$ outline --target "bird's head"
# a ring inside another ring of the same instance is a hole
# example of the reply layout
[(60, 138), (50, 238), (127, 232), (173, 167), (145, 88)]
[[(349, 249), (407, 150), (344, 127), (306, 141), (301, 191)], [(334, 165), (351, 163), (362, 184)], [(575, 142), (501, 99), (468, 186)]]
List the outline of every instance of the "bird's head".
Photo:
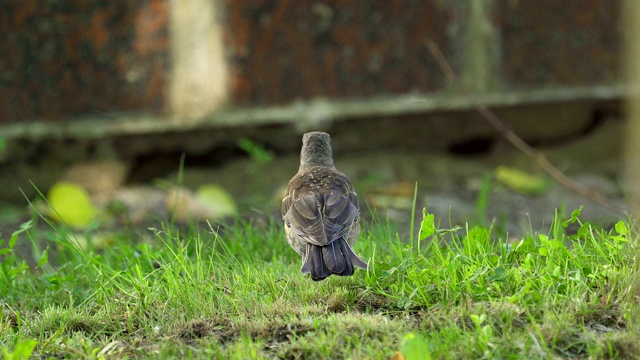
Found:
[(332, 152), (330, 135), (324, 132), (310, 132), (303, 135), (303, 143), (301, 153), (300, 163), (301, 167), (314, 166), (333, 166)]

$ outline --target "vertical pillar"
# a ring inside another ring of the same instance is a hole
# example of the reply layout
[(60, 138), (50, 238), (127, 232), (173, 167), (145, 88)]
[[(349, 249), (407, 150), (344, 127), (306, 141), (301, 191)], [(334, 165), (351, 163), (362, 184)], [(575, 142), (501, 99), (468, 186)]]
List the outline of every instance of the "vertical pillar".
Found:
[(226, 61), (223, 49), (219, 8), (216, 0), (171, 0), (170, 11), (171, 57), (172, 61), (169, 89), (169, 111), (180, 121), (199, 118), (215, 110), (227, 97), (227, 80)]
[(493, 18), (494, 0), (458, 0), (453, 4), (458, 15), (452, 31), (456, 46), (456, 54), (462, 85), (466, 90), (476, 93), (481, 93), (499, 89), (502, 83), (500, 72), (502, 63), (500, 33)]
[(624, 69), (627, 80), (632, 89), (626, 101), (627, 127), (625, 143), (624, 164), (624, 177), (626, 189), (632, 201), (636, 211), (640, 206), (640, 94), (637, 89), (640, 84), (640, 38), (636, 35), (640, 34), (640, 2), (636, 0), (626, 0), (624, 5), (625, 7), (623, 23), (624, 44), (626, 49)]

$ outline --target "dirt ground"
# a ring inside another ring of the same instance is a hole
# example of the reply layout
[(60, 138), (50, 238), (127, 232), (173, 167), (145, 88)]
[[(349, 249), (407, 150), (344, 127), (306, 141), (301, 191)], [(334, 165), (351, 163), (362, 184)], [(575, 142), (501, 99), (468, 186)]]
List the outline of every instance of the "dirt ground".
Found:
[[(606, 227), (625, 217), (625, 213), (615, 212), (579, 195), (554, 181), (529, 158), (498, 137), (487, 143), (481, 138), (453, 147), (439, 149), (388, 143), (373, 150), (349, 150), (349, 137), (337, 129), (334, 153), (337, 168), (351, 177), (360, 196), (364, 219), (389, 219), (404, 236), (408, 233), (415, 184), (418, 183), (417, 215), (424, 206), (445, 226), (495, 222), (495, 228), (512, 236), (533, 231), (546, 231), (558, 208), (568, 213), (584, 205), (582, 218)], [(157, 183), (172, 184), (182, 182), (187, 189), (193, 190), (204, 184), (217, 184), (229, 194), (237, 204), (241, 218), (271, 218), (278, 221), (281, 195), (287, 182), (297, 172), (298, 155), (295, 143), (290, 151), (276, 150), (266, 159), (250, 157), (237, 150), (216, 150), (207, 156), (230, 159), (217, 165), (205, 165), (188, 160), (183, 171), (179, 172), (179, 162), (160, 157), (144, 161), (144, 168), (160, 175), (155, 180), (139, 181), (145, 176), (127, 177), (112, 168), (84, 175), (86, 184), (115, 191), (124, 190), (130, 196), (141, 199), (131, 206), (151, 207), (141, 212), (142, 216), (131, 225), (145, 227), (171, 217), (164, 200), (168, 188), (159, 189)], [(578, 136), (533, 145), (562, 171), (579, 182), (599, 191), (624, 211), (626, 202), (622, 182), (621, 146), (625, 124), (617, 117), (609, 117)], [(0, 236), (6, 239), (23, 222), (32, 217), (25, 200), (0, 205)], [(509, 185), (496, 176), (498, 169), (507, 167), (546, 184), (543, 189), (532, 193)], [(100, 177), (105, 174), (122, 177), (111, 184), (108, 179), (100, 183)], [(203, 216), (195, 215), (196, 220), (229, 221), (224, 219), (208, 217), (206, 212)], [(123, 226), (123, 222), (111, 221), (105, 227)], [(45, 168), (42, 173), (52, 176)], [(100, 199), (104, 205), (108, 200)]]
[[(530, 159), (503, 141), (498, 141), (489, 152), (483, 154), (457, 155), (446, 152), (426, 152), (398, 149), (341, 153), (335, 152), (336, 167), (351, 177), (363, 203), (363, 215), (368, 216), (369, 208), (375, 209), (379, 216), (388, 216), (391, 221), (399, 224), (399, 229), (408, 229), (415, 183), (418, 183), (419, 195), (417, 203), (418, 215), (424, 206), (445, 224), (462, 225), (467, 222), (496, 220), (496, 225), (514, 235), (532, 231), (546, 231), (557, 210), (564, 207), (567, 214), (584, 205), (583, 218), (605, 226), (611, 225), (624, 216), (581, 196), (552, 180)], [(625, 209), (624, 191), (620, 183), (622, 171), (620, 149), (623, 125), (622, 121), (612, 120), (603, 123), (598, 129), (582, 137), (561, 143), (544, 146), (538, 148), (561, 170), (579, 182), (599, 191), (620, 208)], [(297, 153), (279, 156), (262, 168), (250, 159), (240, 159), (216, 169), (187, 168), (184, 173), (184, 182), (190, 189), (209, 182), (219, 183), (236, 198), (245, 200), (252, 212), (262, 212), (268, 209), (277, 212), (280, 192), (297, 169), (298, 163)], [(515, 190), (495, 178), (496, 170), (500, 167), (513, 168), (548, 182), (548, 187), (536, 194)], [(484, 185), (489, 189), (485, 210), (478, 210), (478, 197)], [(486, 212), (485, 219), (478, 219), (479, 212)], [(263, 195), (252, 197), (246, 194), (256, 194), (256, 190)], [(177, 174), (172, 174), (169, 179), (177, 179)]]

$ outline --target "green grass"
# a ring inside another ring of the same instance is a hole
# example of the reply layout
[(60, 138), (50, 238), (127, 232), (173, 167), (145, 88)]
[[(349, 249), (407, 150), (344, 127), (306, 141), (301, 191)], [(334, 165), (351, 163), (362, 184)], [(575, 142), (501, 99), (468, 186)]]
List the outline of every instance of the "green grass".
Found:
[[(633, 224), (622, 220), (610, 232), (580, 221), (578, 210), (568, 219), (557, 218), (548, 234), (535, 234), (508, 241), (484, 227), (437, 228), (433, 216), (426, 216), (412, 246), (399, 238), (389, 224), (376, 222), (365, 227), (355, 251), (369, 260), (370, 269), (346, 278), (332, 277), (317, 283), (299, 273), (300, 259), (286, 244), (281, 224), (240, 223), (224, 228), (180, 231), (174, 227), (151, 229), (115, 240), (103, 250), (79, 250), (72, 235), (61, 228), (44, 232), (29, 224), (1, 242), (0, 275), (0, 353), (7, 359), (35, 356), (45, 358), (177, 358), (390, 359), (400, 350), (406, 359), (451, 358), (636, 358), (640, 356), (639, 293)], [(35, 254), (29, 265), (13, 250), (19, 242), (31, 243)], [(567, 225), (578, 229), (576, 234), (566, 235)], [(46, 239), (45, 247), (35, 239)]]

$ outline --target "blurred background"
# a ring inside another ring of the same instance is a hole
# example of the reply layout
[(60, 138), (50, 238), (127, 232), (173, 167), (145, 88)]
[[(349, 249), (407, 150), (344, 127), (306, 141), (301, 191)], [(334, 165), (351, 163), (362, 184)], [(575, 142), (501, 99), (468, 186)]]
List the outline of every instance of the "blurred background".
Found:
[[(445, 224), (495, 223), (496, 229), (517, 233), (548, 228), (555, 209), (567, 213), (584, 205), (583, 216), (606, 227), (620, 219), (632, 195), (635, 146), (624, 100), (635, 96), (627, 79), (637, 73), (625, 51), (624, 28), (633, 29), (637, 5), (619, 0), (554, 1), (502, 0), (277, 1), (233, 0), (54, 1), (28, 0), (0, 2), (0, 232), (9, 233), (29, 214), (28, 201), (55, 218), (38, 193), (45, 195), (63, 218), (74, 227), (137, 225), (164, 219), (221, 221), (236, 214), (247, 219), (278, 220), (282, 190), (297, 170), (302, 133), (313, 130), (328, 131), (332, 137), (337, 167), (352, 178), (360, 195), (365, 217), (389, 218), (407, 232), (416, 182), (418, 214), (424, 206)], [(570, 177), (604, 194), (616, 211), (559, 185), (532, 160), (507, 142), (477, 111), (475, 103), (490, 107), (506, 125)], [(458, 76), (457, 82), (446, 76), (425, 44), (434, 42)]]

